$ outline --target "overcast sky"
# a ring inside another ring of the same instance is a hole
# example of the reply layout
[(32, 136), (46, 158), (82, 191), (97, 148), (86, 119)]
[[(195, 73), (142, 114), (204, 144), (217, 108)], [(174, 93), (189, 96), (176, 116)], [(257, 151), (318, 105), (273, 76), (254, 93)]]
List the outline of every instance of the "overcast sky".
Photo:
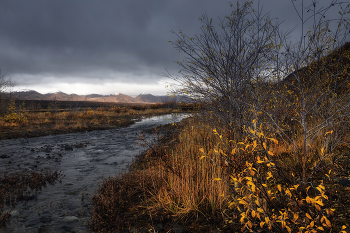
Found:
[[(2, 73), (11, 78), (16, 84), (13, 91), (28, 90), (34, 90), (44, 93), (62, 91), (66, 93), (87, 94), (95, 93), (102, 94), (120, 94), (137, 95), (141, 93), (150, 93), (156, 95), (165, 95), (169, 90), (165, 88), (167, 79), (161, 75), (166, 70), (175, 75), (180, 68), (173, 61), (183, 60), (183, 54), (176, 51), (168, 41), (176, 40), (176, 36), (169, 31), (181, 29), (185, 34), (192, 35), (199, 34), (201, 25), (197, 18), (206, 13), (215, 20), (232, 12), (229, 3), (236, 1), (215, 0), (102, 0), (0, 0), (0, 66)], [(274, 17), (278, 17), (285, 22), (282, 27), (288, 29), (299, 24), (296, 13), (290, 0), (262, 0), (264, 10)], [(321, 0), (320, 4), (328, 5), (331, 0)], [(300, 5), (301, 0), (294, 0), (295, 5)], [(304, 0), (310, 4), (311, 0)]]

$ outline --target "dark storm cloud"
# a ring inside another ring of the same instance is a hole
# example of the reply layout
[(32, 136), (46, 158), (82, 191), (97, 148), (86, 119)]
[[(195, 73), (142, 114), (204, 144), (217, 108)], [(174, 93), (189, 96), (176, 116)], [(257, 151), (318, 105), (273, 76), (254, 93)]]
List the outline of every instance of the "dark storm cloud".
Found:
[[(168, 31), (181, 29), (191, 32), (199, 31), (198, 17), (206, 11), (210, 10), (218, 4), (213, 1), (209, 2), (199, 1), (192, 2), (186, 1), (87, 1), (38, 1), (34, 0), (28, 1), (9, 0), (0, 2), (0, 66), (7, 74), (45, 74), (58, 75), (77, 74), (86, 75), (90, 72), (109, 72), (130, 73), (135, 74), (135, 80), (128, 80), (132, 82), (138, 82), (137, 77), (144, 72), (160, 75), (164, 68), (175, 67), (171, 62), (176, 59), (176, 55), (168, 41), (175, 37)], [(222, 7), (217, 7), (218, 13), (223, 14), (229, 3), (222, 1)]]
[[(36, 77), (36, 80), (29, 80), (25, 78), (16, 80), (20, 84), (28, 84), (32, 82), (41, 82), (41, 77), (53, 77), (52, 80), (68, 82), (70, 80), (76, 82), (80, 79), (85, 79), (81, 82), (100, 83), (105, 81), (128, 82), (157, 82), (165, 68), (173, 72), (179, 68), (172, 62), (182, 59), (183, 55), (176, 52), (168, 41), (177, 39), (169, 30), (181, 30), (190, 35), (198, 34), (200, 25), (198, 19), (204, 12), (215, 19), (230, 13), (229, 1), (223, 0), (178, 0), (174, 1), (158, 0), (122, 0), (106, 1), (89, 0), (59, 1), (37, 0), (1, 0), (0, 5), (0, 68), (10, 76)], [(296, 14), (290, 1), (270, 0), (263, 0), (264, 11), (285, 21), (286, 28), (297, 25)]]

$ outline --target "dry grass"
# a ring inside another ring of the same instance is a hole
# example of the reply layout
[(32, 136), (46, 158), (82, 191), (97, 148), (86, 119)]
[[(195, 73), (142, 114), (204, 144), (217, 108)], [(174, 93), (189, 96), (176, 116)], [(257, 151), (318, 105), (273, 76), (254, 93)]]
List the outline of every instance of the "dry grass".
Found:
[(13, 207), (19, 202), (22, 201), (27, 201), (30, 199), (29, 196), (32, 192), (36, 192), (44, 187), (48, 184), (53, 184), (57, 181), (61, 182), (63, 175), (56, 171), (54, 172), (47, 171), (43, 173), (39, 172), (24, 173), (26, 172), (10, 174), (5, 173), (0, 176), (0, 200), (2, 200), (0, 203), (0, 229), (6, 224), (6, 221), (11, 217), (10, 211), (2, 212), (5, 203), (6, 204)]
[[(202, 125), (193, 122), (193, 118), (175, 125), (169, 125), (163, 130), (165, 134), (158, 144), (150, 146), (147, 151), (136, 160), (131, 168), (131, 172), (119, 177), (111, 177), (103, 182), (94, 198), (94, 207), (90, 231), (107, 232), (121, 232), (125, 229), (155, 229), (156, 224), (163, 223), (165, 230), (170, 230), (173, 223), (182, 223), (189, 232), (209, 232), (219, 227), (223, 227), (224, 217), (223, 212), (227, 209), (229, 189), (229, 184), (215, 179), (227, 177), (229, 170), (222, 166), (213, 166), (213, 162), (220, 164), (219, 158), (211, 148), (217, 148), (218, 141), (214, 134)], [(212, 161), (207, 159), (200, 159), (201, 155), (199, 149), (204, 146), (212, 152)], [(117, 203), (111, 206), (110, 202)], [(129, 208), (120, 208), (125, 205)], [(232, 229), (231, 225), (226, 229)]]
[[(164, 131), (169, 133), (157, 144), (149, 147), (147, 152), (136, 160), (132, 167), (131, 172), (117, 178), (109, 178), (103, 182), (94, 199), (93, 221), (90, 225), (90, 230), (101, 232), (121, 232), (125, 229), (136, 228), (138, 233), (146, 229), (155, 229), (156, 224), (163, 223), (165, 232), (170, 231), (173, 223), (181, 223), (188, 232), (210, 232), (215, 229), (221, 232), (237, 232), (241, 230), (239, 213), (227, 207), (234, 193), (234, 184), (230, 182), (230, 175), (238, 173), (244, 169), (246, 161), (253, 161), (254, 157), (242, 153), (233, 155), (231, 151), (237, 143), (243, 139), (237, 139), (233, 141), (226, 137), (224, 131), (218, 132), (222, 138), (215, 134), (212, 128), (194, 119), (190, 119), (177, 125), (169, 126)], [(328, 194), (331, 198), (331, 204), (338, 214), (332, 221), (336, 228), (343, 225), (349, 226), (350, 218), (350, 189), (333, 182), (327, 185), (333, 189)], [(275, 161), (287, 169), (298, 167), (295, 156), (286, 145), (281, 144), (270, 144)], [(332, 165), (334, 173), (334, 179), (338, 180), (344, 177), (349, 177), (350, 167), (350, 156), (348, 156), (348, 147), (337, 149), (345, 151), (347, 155)], [(313, 179), (318, 179), (324, 175), (324, 170), (319, 170)]]

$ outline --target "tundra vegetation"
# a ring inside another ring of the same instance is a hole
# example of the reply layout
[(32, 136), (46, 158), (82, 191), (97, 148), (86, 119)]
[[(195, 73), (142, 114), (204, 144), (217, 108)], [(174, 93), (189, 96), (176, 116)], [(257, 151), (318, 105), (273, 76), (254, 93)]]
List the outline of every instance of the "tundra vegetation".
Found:
[(0, 139), (5, 139), (21, 137), (31, 137), (83, 131), (101, 129), (109, 129), (115, 127), (120, 127), (129, 126), (142, 117), (146, 117), (165, 114), (176, 113), (187, 111), (186, 108), (191, 109), (194, 105), (188, 104), (176, 105), (169, 103), (145, 104), (134, 104), (98, 103), (83, 103), (91, 107), (85, 107), (71, 108), (66, 106), (73, 104), (75, 102), (68, 102), (52, 101), (48, 102), (38, 101), (22, 101), (13, 99), (9, 99), (6, 110), (0, 117)]
[(7, 95), (6, 94), (11, 88), (13, 84), (11, 81), (11, 79), (7, 78), (5, 75), (1, 74), (1, 69), (0, 72), (0, 115), (2, 115), (5, 111), (6, 113), (7, 106), (9, 99)]
[[(177, 62), (181, 68), (178, 76), (166, 75), (178, 82), (173, 86), (176, 94), (186, 95), (203, 106), (197, 116), (176, 126), (169, 126), (169, 132), (178, 128), (176, 136), (165, 136), (158, 145), (150, 145), (147, 153), (136, 160), (131, 172), (119, 177), (110, 177), (103, 182), (93, 199), (94, 205), (90, 227), (92, 231), (110, 232), (131, 229), (143, 231), (160, 229), (170, 230), (173, 222), (179, 222), (190, 232), (209, 232), (213, 230), (231, 232), (345, 232), (350, 228), (349, 148), (350, 84), (349, 80), (350, 60), (349, 21), (350, 5), (333, 0), (325, 6), (319, 6), (317, 1), (291, 1), (300, 20), (299, 37), (290, 39), (293, 31), (282, 32), (279, 21), (263, 13), (261, 6), (255, 10), (251, 1), (231, 3), (232, 13), (216, 23), (206, 15), (200, 18), (202, 34), (191, 37), (180, 31), (176, 34), (178, 40), (171, 42), (176, 49), (185, 54), (184, 60)], [(330, 20), (325, 15), (336, 8), (339, 16)]]

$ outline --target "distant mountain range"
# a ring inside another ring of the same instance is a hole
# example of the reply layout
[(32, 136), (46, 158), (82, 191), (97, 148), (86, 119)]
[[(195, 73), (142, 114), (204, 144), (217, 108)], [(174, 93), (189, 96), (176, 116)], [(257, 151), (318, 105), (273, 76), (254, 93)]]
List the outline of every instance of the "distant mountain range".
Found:
[(12, 95), (16, 98), (22, 100), (46, 100), (69, 101), (84, 101), (103, 102), (126, 103), (138, 103), (142, 104), (142, 103), (146, 104), (155, 103), (162, 103), (173, 100), (173, 99), (168, 96), (155, 96), (151, 94), (141, 94), (135, 97), (128, 96), (123, 94), (113, 95), (104, 95), (94, 94), (86, 95), (68, 94), (61, 92), (42, 94), (33, 90), (29, 90), (31, 91), (13, 92)]

